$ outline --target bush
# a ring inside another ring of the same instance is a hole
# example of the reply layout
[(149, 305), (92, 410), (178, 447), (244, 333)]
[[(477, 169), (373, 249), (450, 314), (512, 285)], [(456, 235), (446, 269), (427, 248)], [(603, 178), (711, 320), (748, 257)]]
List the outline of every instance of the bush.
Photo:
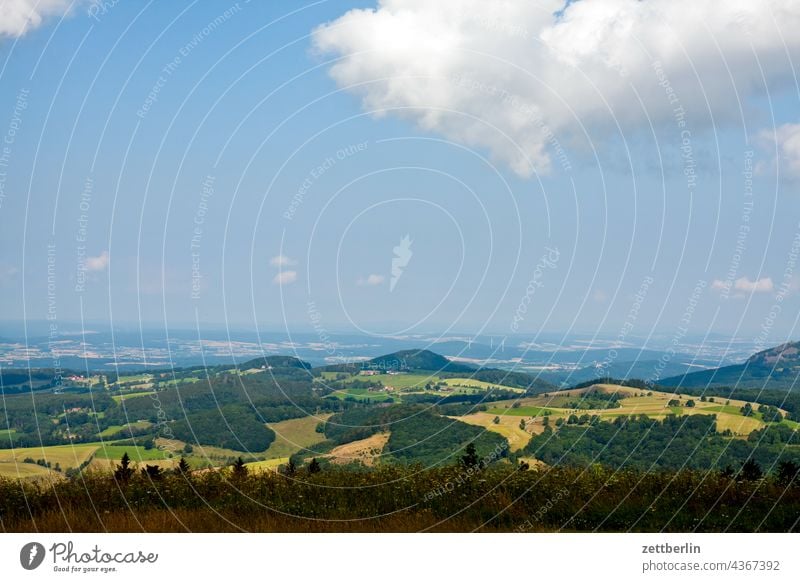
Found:
[(525, 523), (528, 531), (534, 531), (673, 532), (797, 532), (800, 512), (800, 487), (783, 482), (797, 472), (791, 465), (782, 476), (752, 481), (721, 472), (681, 470), (676, 472), (628, 469), (551, 467), (520, 470), (517, 464), (506, 463), (468, 474), (462, 466), (431, 468), (392, 466), (354, 470), (331, 465), (321, 472), (298, 471), (292, 476), (270, 472), (244, 474), (230, 487), (230, 470), (194, 472), (190, 480), (172, 471), (154, 479), (137, 471), (121, 488), (110, 475), (91, 472), (74, 479), (57, 479), (45, 488), (33, 482), (0, 478), (0, 512), (5, 532), (187, 531), (415, 531), (517, 531)]

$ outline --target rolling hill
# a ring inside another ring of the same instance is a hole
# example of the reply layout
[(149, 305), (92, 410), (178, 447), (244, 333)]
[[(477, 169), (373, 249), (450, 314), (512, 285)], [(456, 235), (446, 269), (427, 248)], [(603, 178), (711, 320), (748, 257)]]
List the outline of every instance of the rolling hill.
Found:
[(362, 370), (368, 370), (404, 372), (424, 371), (462, 373), (472, 373), (478, 369), (474, 366), (454, 362), (441, 355), (425, 349), (403, 350), (380, 356), (361, 362), (325, 366), (319, 369), (325, 371), (348, 372), (352, 373)]
[(413, 373), (417, 372), (434, 373), (443, 378), (461, 376), (466, 376), (471, 379), (516, 388), (524, 389), (530, 392), (539, 393), (557, 389), (554, 385), (533, 375), (523, 372), (510, 371), (496, 368), (480, 367), (453, 361), (442, 355), (424, 349), (422, 350), (404, 350), (381, 356), (363, 362), (325, 366), (314, 370), (333, 372), (357, 373), (362, 370), (372, 370), (388, 372), (400, 372)]
[(239, 370), (245, 370), (264, 367), (269, 368), (286, 368), (311, 369), (311, 365), (293, 356), (265, 356), (247, 361), (239, 365)]
[(745, 363), (674, 376), (658, 381), (661, 386), (678, 386), (690, 388), (712, 386), (728, 386), (732, 387), (791, 391), (795, 388), (800, 372), (800, 342), (790, 342), (757, 353), (751, 356)]

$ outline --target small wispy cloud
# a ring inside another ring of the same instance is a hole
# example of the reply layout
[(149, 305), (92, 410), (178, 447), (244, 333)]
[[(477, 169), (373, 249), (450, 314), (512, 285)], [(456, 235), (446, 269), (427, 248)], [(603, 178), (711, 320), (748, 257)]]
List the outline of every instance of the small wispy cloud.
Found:
[(87, 271), (94, 272), (98, 272), (106, 270), (109, 264), (110, 258), (108, 251), (103, 251), (101, 254), (95, 257), (87, 257), (85, 263), (85, 267)]
[(772, 130), (764, 130), (758, 136), (758, 142), (764, 150), (773, 152), (775, 156), (772, 162), (773, 169), (781, 169), (792, 178), (800, 178), (800, 124), (784, 124)]
[(274, 267), (294, 266), (298, 262), (284, 255), (278, 255), (270, 258), (270, 265)]
[(735, 281), (734, 288), (739, 291), (756, 293), (761, 292), (772, 292), (774, 289), (774, 285), (772, 280), (770, 277), (766, 277), (755, 280), (751, 280), (745, 276)]
[(739, 291), (743, 291), (747, 293), (770, 293), (775, 287), (772, 282), (772, 277), (765, 277), (752, 281), (746, 277), (742, 277), (741, 279), (736, 279), (736, 283), (732, 286)]
[(729, 281), (725, 281), (718, 279), (716, 279), (712, 282), (711, 287), (712, 289), (718, 291), (722, 291), (724, 292), (729, 290), (731, 286)]
[(292, 270), (282, 271), (276, 275), (273, 279), (273, 283), (281, 286), (286, 285), (293, 283), (297, 280), (297, 272)]
[(376, 274), (371, 274), (366, 277), (367, 278), (361, 277), (357, 280), (357, 285), (362, 286), (377, 286), (383, 284), (386, 278), (382, 275)]
[[(744, 293), (768, 293), (774, 291), (774, 285), (773, 280), (769, 277), (764, 277), (759, 279), (753, 280), (745, 276), (738, 279), (731, 283), (729, 280), (725, 281), (717, 279), (712, 282), (711, 288), (717, 291), (728, 293), (731, 289)], [(734, 297), (741, 297), (744, 295), (738, 294)]]

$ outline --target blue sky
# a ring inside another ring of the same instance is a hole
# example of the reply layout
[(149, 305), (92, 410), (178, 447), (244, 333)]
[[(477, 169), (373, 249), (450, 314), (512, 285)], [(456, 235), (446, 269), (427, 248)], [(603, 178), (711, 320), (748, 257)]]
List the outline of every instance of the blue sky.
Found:
[[(766, 329), (768, 345), (793, 336), (800, 299), (789, 253), (800, 230), (798, 92), (792, 73), (797, 44), (769, 45), (769, 21), (750, 20), (756, 41), (743, 48), (740, 36), (725, 37), (730, 14), (714, 14), (706, 22), (721, 52), (665, 36), (646, 51), (650, 60), (615, 61), (615, 54), (631, 55), (627, 33), (608, 32), (601, 61), (584, 33), (587, 19), (629, 21), (639, 44), (648, 44), (655, 18), (631, 8), (622, 16), (613, 12), (626, 2), (597, 1), (606, 13), (581, 13), (585, 0), (554, 17), (558, 2), (542, 2), (532, 14), (529, 3), (504, 0), (492, 16), (480, 16), (480, 3), (453, 1), (452, 13), (411, 0), (386, 0), (375, 12), (376, 2), (53, 3), (38, 26), (0, 28), (0, 139), (9, 137), (0, 211), (0, 319), (110, 322), (179, 327), (226, 324), (239, 328), (358, 330), (374, 333), (512, 332), (575, 331), (616, 335), (628, 325), (637, 336), (674, 333), (688, 309), (691, 333), (721, 332), (754, 338)], [(648, 0), (664, 21), (671, 14), (661, 0)], [(776, 0), (766, 3), (775, 14), (794, 8)], [(535, 104), (541, 121), (519, 120)], [(677, 105), (686, 110), (685, 126), (673, 112)], [(567, 38), (571, 51), (554, 52)]]

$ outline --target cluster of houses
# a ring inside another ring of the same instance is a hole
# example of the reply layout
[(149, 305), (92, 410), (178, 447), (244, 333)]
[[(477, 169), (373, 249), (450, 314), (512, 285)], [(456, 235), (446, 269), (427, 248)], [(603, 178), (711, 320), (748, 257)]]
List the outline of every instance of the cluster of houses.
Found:
[(382, 374), (391, 375), (398, 375), (406, 373), (395, 370), (387, 370), (385, 371), (373, 369), (364, 369), (359, 371), (359, 375), (364, 376), (374, 376)]
[(373, 392), (392, 392), (396, 389), (394, 387), (386, 385), (382, 385), (384, 386), (380, 386), (372, 387), (368, 388), (368, 391)]
[[(366, 368), (359, 371), (359, 376), (377, 376), (383, 374), (390, 376), (394, 376), (407, 373), (406, 372), (392, 369), (386, 370)], [(395, 391), (395, 387), (388, 385), (383, 385), (379, 386), (374, 386), (367, 389), (371, 392), (391, 392)]]
[[(77, 374), (72, 374), (72, 375), (62, 378), (62, 381), (66, 381), (72, 386), (83, 386), (81, 387), (91, 386), (93, 382), (91, 377)], [(99, 376), (95, 374), (95, 379), (98, 379), (101, 385), (107, 385), (107, 377), (101, 373)]]

